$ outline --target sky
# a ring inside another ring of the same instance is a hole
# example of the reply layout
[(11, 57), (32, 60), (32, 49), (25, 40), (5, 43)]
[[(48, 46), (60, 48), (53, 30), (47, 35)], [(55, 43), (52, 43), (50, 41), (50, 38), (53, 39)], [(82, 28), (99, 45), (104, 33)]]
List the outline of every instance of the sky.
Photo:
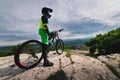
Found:
[(51, 19), (49, 19), (49, 29), (53, 31), (63, 28), (64, 28), (64, 31), (59, 34), (61, 39), (78, 39), (94, 37), (98, 34), (103, 34), (111, 30), (118, 28), (120, 25), (120, 0), (0, 0), (0, 46), (8, 45), (12, 45), (17, 44), (30, 39), (34, 39), (41, 40), (39, 35), (38, 34), (39, 25), (40, 17), (42, 16), (41, 11), (42, 8), (44, 7), (48, 7), (53, 9), (53, 11)]

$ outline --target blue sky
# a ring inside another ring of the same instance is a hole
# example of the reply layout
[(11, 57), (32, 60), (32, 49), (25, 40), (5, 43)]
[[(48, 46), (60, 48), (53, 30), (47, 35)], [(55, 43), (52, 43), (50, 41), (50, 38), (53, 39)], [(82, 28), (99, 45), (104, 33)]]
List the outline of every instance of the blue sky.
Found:
[(52, 17), (49, 21), (49, 26), (51, 30), (55, 30), (63, 28), (65, 29), (64, 32), (60, 33), (62, 39), (67, 39), (84, 38), (93, 37), (97, 34), (101, 33), (105, 33), (120, 26), (120, 0), (0, 0), (0, 46), (7, 45), (16, 44), (23, 41), (31, 39), (36, 39), (40, 40), (40, 38), (38, 34), (39, 22), (41, 14), (41, 10), (43, 6), (49, 7), (53, 9)]

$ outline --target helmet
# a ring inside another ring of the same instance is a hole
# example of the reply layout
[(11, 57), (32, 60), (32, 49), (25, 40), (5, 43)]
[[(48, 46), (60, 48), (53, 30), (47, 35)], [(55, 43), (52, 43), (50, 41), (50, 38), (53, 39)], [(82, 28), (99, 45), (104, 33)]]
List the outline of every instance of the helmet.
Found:
[(49, 19), (51, 16), (49, 13), (52, 13), (53, 10), (49, 8), (45, 7), (43, 7), (42, 10), (42, 14), (48, 16)]

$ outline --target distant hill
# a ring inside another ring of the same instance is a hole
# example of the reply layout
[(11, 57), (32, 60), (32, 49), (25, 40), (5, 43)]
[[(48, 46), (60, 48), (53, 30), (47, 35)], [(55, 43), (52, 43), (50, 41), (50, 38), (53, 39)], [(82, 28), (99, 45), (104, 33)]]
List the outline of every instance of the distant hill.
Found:
[(79, 45), (83, 44), (91, 38), (85, 38), (83, 39), (73, 39), (63, 40), (65, 45)]
[(68, 49), (77, 50), (75, 49), (80, 50), (88, 50), (88, 48), (85, 44), (86, 42), (90, 40), (90, 38), (85, 38), (83, 39), (74, 39), (62, 40), (64, 41), (65, 49)]
[(15, 46), (0, 46), (0, 50), (7, 50), (12, 48), (13, 47)]
[[(84, 43), (90, 39), (88, 38), (84, 39), (73, 39), (63, 40), (64, 42), (64, 48), (67, 49), (76, 49), (87, 50), (88, 49), (85, 45)], [(16, 49), (17, 43), (16, 45), (8, 46), (10, 45), (6, 46), (0, 46), (0, 56), (7, 56), (5, 55), (9, 56), (7, 55), (13, 55), (15, 50), (13, 49)], [(54, 49), (54, 48), (53, 47), (53, 49)]]
[[(72, 45), (79, 45), (83, 44), (91, 38), (85, 38), (83, 39), (69, 39), (63, 40), (66, 47), (68, 44), (69, 46)], [(12, 45), (12, 46), (7, 45), (9, 46), (0, 46), (0, 50), (7, 50), (15, 46)], [(17, 45), (17, 44), (16, 43), (16, 45)]]

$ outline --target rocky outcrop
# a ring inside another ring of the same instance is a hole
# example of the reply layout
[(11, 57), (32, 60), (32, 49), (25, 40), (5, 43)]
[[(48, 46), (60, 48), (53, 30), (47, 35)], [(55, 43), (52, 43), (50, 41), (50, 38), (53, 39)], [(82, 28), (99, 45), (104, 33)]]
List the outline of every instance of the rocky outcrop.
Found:
[(119, 78), (120, 76), (120, 54), (110, 54), (112, 55), (108, 55), (104, 56), (106, 55), (100, 56), (98, 58), (99, 60), (104, 63), (113, 70), (115, 71), (113, 71)]
[(43, 62), (42, 62), (34, 68), (29, 70), (24, 70), (20, 69), (16, 66), (14, 66), (14, 64), (11, 66), (4, 67), (0, 68), (0, 79), (17, 80), (119, 80), (105, 64), (98, 60), (94, 58), (88, 56), (82, 55), (75, 55), (67, 56), (66, 58), (66, 53), (65, 53), (61, 55), (58, 55), (54, 54), (56, 55), (51, 54), (48, 56), (50, 56), (49, 60), (53, 62), (54, 62), (54, 66), (52, 67), (44, 67), (42, 66)]

